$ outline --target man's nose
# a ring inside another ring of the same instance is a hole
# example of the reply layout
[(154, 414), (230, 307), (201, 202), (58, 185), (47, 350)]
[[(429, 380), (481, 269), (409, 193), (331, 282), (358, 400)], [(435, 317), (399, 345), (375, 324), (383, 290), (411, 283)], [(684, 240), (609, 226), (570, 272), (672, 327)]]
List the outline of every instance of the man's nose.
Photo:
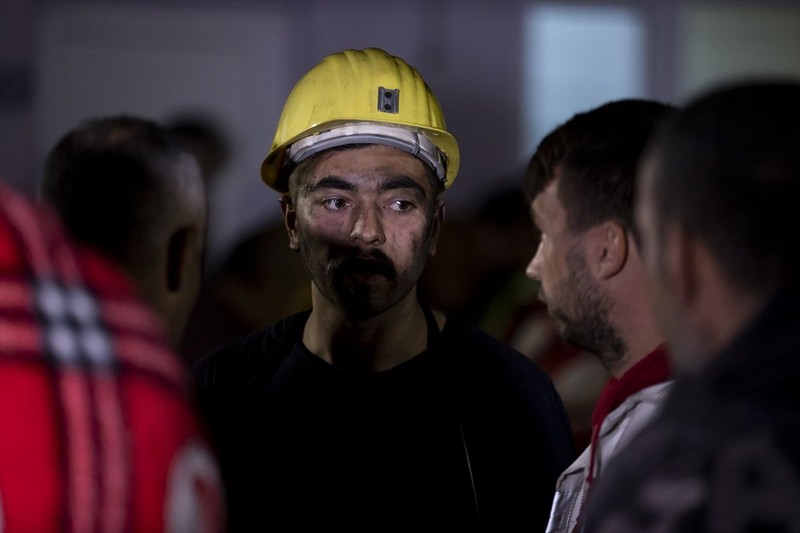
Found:
[(526, 269), (526, 276), (532, 280), (541, 281), (541, 251), (542, 249), (541, 244), (538, 246), (534, 256), (529, 263)]
[(385, 242), (385, 235), (383, 230), (383, 226), (379, 209), (372, 207), (366, 207), (358, 210), (350, 235), (351, 240), (364, 244), (380, 244)]

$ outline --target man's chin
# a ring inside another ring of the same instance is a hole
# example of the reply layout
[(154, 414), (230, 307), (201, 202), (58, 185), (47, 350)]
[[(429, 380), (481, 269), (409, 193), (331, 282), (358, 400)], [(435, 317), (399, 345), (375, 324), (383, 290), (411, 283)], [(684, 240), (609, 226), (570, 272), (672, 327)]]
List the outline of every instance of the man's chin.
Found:
[(548, 314), (555, 324), (559, 331), (563, 328), (568, 321), (566, 320), (564, 316), (559, 310), (559, 309), (549, 304), (548, 302), (543, 300), (543, 302), (546, 307)]
[(388, 292), (390, 288), (390, 282), (385, 276), (371, 272), (363, 272), (359, 273), (349, 273), (338, 280), (334, 285), (337, 292), (344, 298), (352, 300), (369, 300), (381, 294)]
[(548, 311), (555, 327), (556, 333), (560, 339), (564, 340), (570, 336), (570, 329), (573, 324), (562, 315), (558, 310), (548, 307)]
[(388, 286), (388, 279), (382, 274), (371, 271), (361, 271), (359, 272), (351, 272), (345, 275), (341, 278), (340, 285), (345, 288), (348, 292), (367, 290), (373, 290)]

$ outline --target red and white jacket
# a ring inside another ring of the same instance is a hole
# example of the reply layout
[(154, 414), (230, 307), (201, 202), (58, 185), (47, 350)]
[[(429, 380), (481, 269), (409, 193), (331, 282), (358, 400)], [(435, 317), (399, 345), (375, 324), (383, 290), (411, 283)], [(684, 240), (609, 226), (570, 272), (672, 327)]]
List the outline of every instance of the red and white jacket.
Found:
[(168, 348), (158, 318), (139, 301), (128, 278), (99, 255), (74, 245), (66, 236), (56, 216), (0, 182), (0, 533), (64, 531), (74, 533), (216, 532), (222, 530), (224, 503), (218, 469), (190, 401), (187, 376), (179, 358)]

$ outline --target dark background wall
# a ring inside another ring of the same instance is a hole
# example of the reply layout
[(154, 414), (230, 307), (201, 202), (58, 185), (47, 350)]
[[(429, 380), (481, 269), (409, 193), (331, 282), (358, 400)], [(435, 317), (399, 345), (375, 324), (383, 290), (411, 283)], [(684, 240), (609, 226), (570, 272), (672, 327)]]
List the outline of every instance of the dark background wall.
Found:
[(420, 71), (441, 100), (449, 127), (460, 141), (463, 161), (457, 183), (447, 192), (448, 216), (470, 215), (496, 190), (518, 186), (522, 167), (545, 131), (575, 113), (613, 97), (642, 96), (679, 103), (698, 90), (729, 77), (774, 72), (800, 78), (800, 2), (769, 0), (698, 2), (615, 1), (545, 2), (530, 0), (398, 0), (391, 2), (356, 0), (219, 1), (88, 1), (0, 0), (0, 176), (33, 192), (46, 152), (65, 131), (89, 116), (130, 111), (165, 122), (189, 112), (214, 120), (231, 145), (230, 157), (212, 187), (211, 261), (223, 256), (242, 233), (278, 217), (276, 196), (259, 182), (258, 165), (268, 149), (281, 106), (295, 80), (327, 54), (346, 48), (379, 46), (405, 59)]

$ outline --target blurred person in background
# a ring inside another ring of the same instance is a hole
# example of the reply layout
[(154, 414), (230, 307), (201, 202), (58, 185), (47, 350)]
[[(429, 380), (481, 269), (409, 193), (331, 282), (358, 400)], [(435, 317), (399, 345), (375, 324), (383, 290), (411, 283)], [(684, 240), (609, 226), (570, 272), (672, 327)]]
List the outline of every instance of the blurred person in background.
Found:
[[(196, 302), (188, 319), (185, 332), (177, 350), (189, 366), (213, 348), (224, 342), (278, 321), (286, 316), (310, 307), (310, 284), (299, 256), (289, 249), (287, 237), (282, 220), (252, 229), (229, 248), (230, 252), (220, 260), (206, 261), (207, 268)], [(230, 159), (232, 148), (230, 140), (219, 123), (199, 111), (178, 114), (166, 122), (166, 128), (198, 159), (211, 203), (223, 169)], [(213, 228), (213, 218), (208, 224)]]
[(527, 269), (528, 276), (539, 283), (539, 294), (564, 341), (598, 358), (611, 375), (597, 400), (592, 415), (592, 438), (585, 452), (559, 477), (547, 532), (579, 532), (583, 513), (594, 480), (600, 477), (608, 461), (655, 415), (670, 386), (670, 365), (648, 293), (637, 233), (632, 217), (636, 166), (646, 143), (657, 125), (672, 111), (672, 107), (655, 101), (627, 99), (614, 101), (577, 114), (545, 136), (530, 161), (523, 183), (530, 202), (530, 217), (540, 233), (540, 243)]
[(222, 343), (267, 326), (295, 313), (311, 307), (311, 287), (300, 257), (289, 248), (285, 227), (281, 222), (260, 228), (245, 236), (235, 244), (231, 252), (214, 271), (210, 272), (200, 291), (199, 297), (187, 324), (185, 337), (177, 349), (188, 364), (192, 364), (200, 357)]
[(585, 531), (605, 533), (713, 531), (738, 532), (800, 532), (800, 378), (800, 248), (797, 244), (797, 209), (800, 197), (800, 85), (796, 81), (752, 80), (716, 87), (695, 97), (663, 127), (648, 148), (641, 170), (636, 212), (643, 242), (643, 255), (660, 322), (667, 335), (677, 378), (659, 416), (613, 461), (597, 485), (588, 507)]
[(271, 150), (261, 167), (263, 181), (279, 193), (290, 248), (298, 253), (311, 281), (311, 308), (218, 348), (194, 365), (200, 396), (218, 447), (229, 493), (231, 524), (235, 530), (460, 531), (527, 531), (544, 528), (556, 476), (573, 458), (568, 421), (552, 382), (532, 361), (456, 316), (434, 311), (418, 297), (417, 285), (428, 257), (434, 254), (444, 214), (443, 192), (454, 183), (460, 162), (457, 141), (447, 130), (438, 100), (415, 68), (378, 48), (330, 54), (299, 80), (286, 101)]
[(200, 112), (180, 114), (171, 118), (164, 125), (165, 129), (195, 156), (200, 167), (207, 191), (213, 189), (222, 171), (228, 163), (231, 152), (231, 145), (221, 126), (211, 118), (205, 116)]
[(504, 188), (487, 192), (487, 197), (474, 214), (457, 217), (447, 217), (442, 224), (435, 254), (427, 261), (419, 286), (420, 295), (436, 308), (454, 313), (467, 320), (480, 325), (488, 332), (499, 338), (503, 337), (506, 318), (499, 310), (488, 317), (487, 312), (511, 277), (519, 271), (523, 272), (528, 260), (528, 249), (534, 244), (524, 196), (518, 188)]
[(127, 275), (104, 257), (68, 238), (56, 215), (0, 182), (0, 529), (3, 533), (63, 531), (117, 533), (220, 533), (224, 525), (225, 506), (219, 469), (191, 404), (186, 369), (168, 346), (158, 317), (139, 299)]
[(194, 156), (177, 138), (156, 122), (132, 116), (111, 116), (86, 121), (62, 137), (48, 155), (39, 189), (40, 198), (57, 210), (70, 234), (76, 239), (93, 247), (125, 270), (132, 278), (140, 295), (161, 317), (171, 344), (175, 347), (183, 337), (186, 324), (200, 288), (206, 241), (207, 209), (206, 194), (201, 170)]

